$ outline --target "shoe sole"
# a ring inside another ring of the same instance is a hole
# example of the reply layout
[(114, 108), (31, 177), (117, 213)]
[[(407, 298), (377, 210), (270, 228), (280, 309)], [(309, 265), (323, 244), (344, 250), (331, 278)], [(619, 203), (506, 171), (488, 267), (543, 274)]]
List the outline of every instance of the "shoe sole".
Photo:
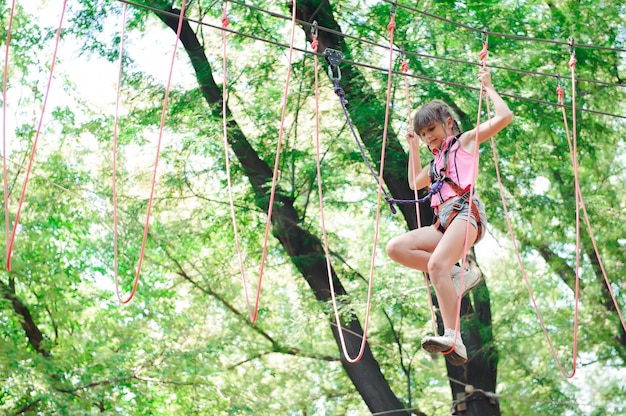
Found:
[(479, 278), (475, 280), (469, 287), (465, 288), (462, 294), (462, 297), (464, 297), (477, 286), (479, 285), (482, 279), (480, 278)]
[[(451, 347), (443, 345), (435, 341), (427, 340), (422, 343), (422, 348), (426, 351), (430, 353), (443, 353), (449, 351)], [(462, 356), (457, 353), (455, 348), (455, 350), (448, 354), (445, 354), (448, 360), (452, 365), (457, 366), (462, 366), (467, 362), (467, 358)]]
[(467, 362), (467, 358), (463, 357), (454, 351), (452, 353), (448, 354), (447, 353), (447, 358), (451, 365), (456, 366), (462, 366), (466, 364)]

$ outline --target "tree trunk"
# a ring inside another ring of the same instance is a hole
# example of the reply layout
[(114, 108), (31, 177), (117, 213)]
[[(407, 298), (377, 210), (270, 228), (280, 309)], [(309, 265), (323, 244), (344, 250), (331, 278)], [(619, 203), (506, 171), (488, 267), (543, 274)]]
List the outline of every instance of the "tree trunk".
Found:
[[(495, 392), (497, 375), (497, 352), (492, 342), (490, 299), (486, 285), (482, 284), (475, 292), (479, 293), (474, 297), (474, 310), (468, 298), (463, 301), (461, 313), (464, 342), (468, 350), (468, 365), (461, 367), (447, 365), (453, 400), (457, 400), (457, 394), (465, 394), (465, 384), (490, 393)], [(385, 104), (376, 100), (375, 95), (360, 72), (351, 66), (341, 65), (341, 83), (349, 102), (367, 104), (366, 112), (360, 105), (348, 106), (349, 113), (354, 124), (375, 165), (379, 167), (385, 108)], [(414, 199), (413, 191), (409, 189), (406, 177), (408, 158), (398, 140), (398, 136), (392, 132), (388, 132), (384, 180), (394, 199)], [(304, 0), (297, 3), (297, 18), (309, 22), (317, 21), (319, 26), (340, 34), (341, 29), (334, 18), (331, 5), (324, 0)], [(480, 393), (476, 393), (467, 399), (469, 404), (465, 415), (500, 415), (499, 406), (491, 400), (474, 400)], [(319, 29), (318, 34), (318, 51), (323, 52), (326, 47), (339, 50), (348, 58), (351, 54), (342, 37)], [(414, 205), (404, 205), (399, 206), (410, 230), (416, 228), (417, 224)], [(433, 223), (433, 213), (428, 202), (420, 205), (421, 225), (429, 225)], [(303, 25), (308, 40), (312, 41), (309, 25)], [(475, 261), (472, 256), (468, 254), (469, 261)]]

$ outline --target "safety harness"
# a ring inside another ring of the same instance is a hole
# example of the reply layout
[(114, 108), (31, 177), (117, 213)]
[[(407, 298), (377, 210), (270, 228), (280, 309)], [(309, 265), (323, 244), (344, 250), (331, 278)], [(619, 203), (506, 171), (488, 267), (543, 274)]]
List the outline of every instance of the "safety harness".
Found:
[(454, 202), (454, 208), (447, 220), (445, 225), (441, 223), (440, 219), (438, 215), (433, 226), (443, 233), (449, 226), (462, 209), (462, 204), (469, 203), (473, 215), (474, 215), (478, 229), (477, 238), (482, 234), (482, 224), (479, 211), (474, 199), (470, 199), (471, 190), (471, 184), (464, 188), (452, 180), (447, 174), (448, 163), (450, 151), (457, 142), (461, 134), (458, 134), (451, 140), (449, 146), (444, 150), (443, 157), (443, 167), (437, 172), (434, 157), (430, 164), (430, 172), (431, 190), (436, 189), (438, 193), (445, 182), (446, 182), (457, 195), (459, 199)]

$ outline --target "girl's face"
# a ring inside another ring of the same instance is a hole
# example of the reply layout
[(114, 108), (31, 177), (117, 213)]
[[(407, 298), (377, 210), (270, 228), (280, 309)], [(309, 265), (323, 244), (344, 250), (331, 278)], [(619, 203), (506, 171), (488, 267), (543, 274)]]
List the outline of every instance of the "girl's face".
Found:
[(445, 130), (443, 124), (438, 121), (434, 121), (428, 124), (418, 132), (416, 132), (420, 137), (424, 143), (432, 149), (441, 149), (446, 139), (452, 132), (453, 119), (449, 116), (445, 123)]

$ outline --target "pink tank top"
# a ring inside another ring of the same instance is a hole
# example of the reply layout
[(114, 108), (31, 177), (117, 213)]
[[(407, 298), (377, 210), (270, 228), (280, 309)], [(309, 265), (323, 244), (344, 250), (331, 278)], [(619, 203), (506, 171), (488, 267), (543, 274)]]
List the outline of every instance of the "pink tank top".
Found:
[[(474, 164), (474, 155), (466, 151), (461, 145), (460, 141), (456, 140), (449, 151), (447, 168), (445, 174), (462, 188), (469, 192), (471, 187), (473, 178), (478, 172), (478, 159)], [(432, 196), (431, 201), (431, 206), (437, 210), (438, 206), (449, 199), (457, 196), (457, 194), (448, 183), (444, 182), (440, 191)], [(442, 150), (433, 149), (435, 170), (438, 175), (444, 164), (444, 155), (445, 151), (451, 144), (455, 136), (451, 136), (446, 139)]]

